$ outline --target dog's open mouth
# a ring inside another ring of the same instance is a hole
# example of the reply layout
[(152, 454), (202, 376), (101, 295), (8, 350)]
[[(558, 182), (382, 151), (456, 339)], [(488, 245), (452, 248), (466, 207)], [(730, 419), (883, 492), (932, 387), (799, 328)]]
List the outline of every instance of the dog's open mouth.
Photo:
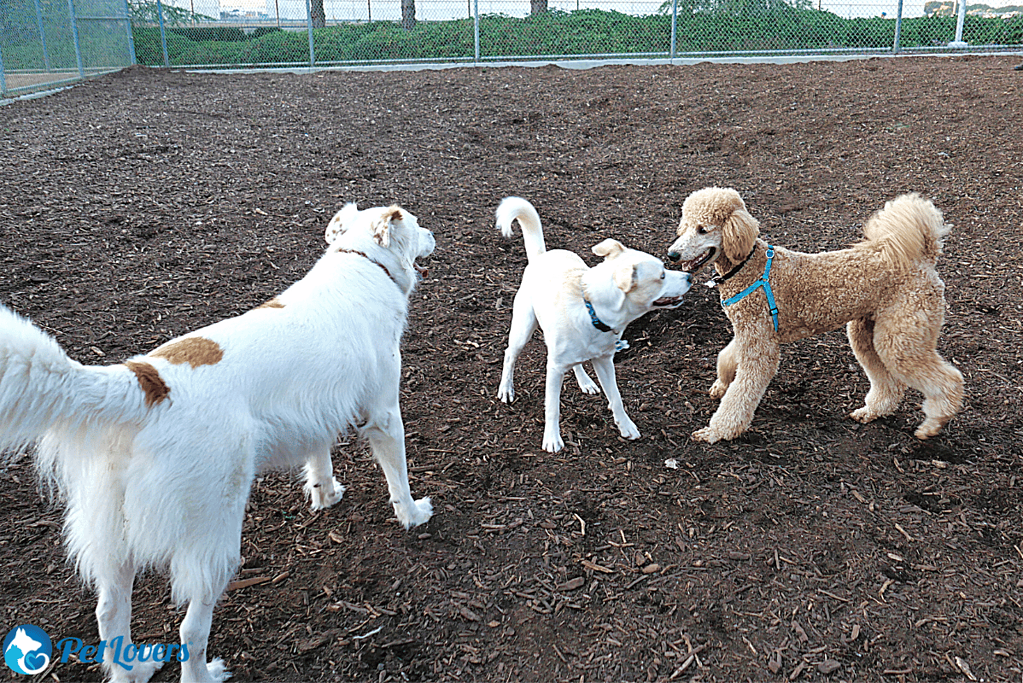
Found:
[(705, 265), (714, 260), (717, 255), (718, 251), (716, 247), (711, 247), (695, 259), (689, 261), (681, 262), (680, 265), (683, 270), (690, 273), (694, 273), (696, 272)]
[(662, 297), (652, 302), (652, 306), (660, 308), (673, 308), (682, 304), (682, 296), (677, 297)]
[(413, 266), (416, 271), (421, 279), (425, 279), (428, 275), (429, 271), (428, 268), (421, 266), (417, 263), (413, 263)]

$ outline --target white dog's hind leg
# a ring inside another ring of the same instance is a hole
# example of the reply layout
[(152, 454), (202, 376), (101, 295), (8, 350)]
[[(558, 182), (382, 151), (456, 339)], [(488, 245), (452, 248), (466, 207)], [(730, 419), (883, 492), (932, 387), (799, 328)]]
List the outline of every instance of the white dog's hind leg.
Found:
[[(127, 562), (115, 568), (98, 570), (96, 580), (98, 598), (96, 615), (100, 639), (109, 643), (118, 636), (122, 636), (122, 653), (131, 641), (131, 599), (135, 574), (135, 568)], [(162, 661), (135, 662), (129, 671), (113, 662), (111, 657), (105, 657), (103, 668), (112, 683), (146, 683), (163, 665)]]
[(222, 660), (218, 658), (207, 662), (208, 642), (214, 608), (220, 595), (226, 587), (228, 581), (225, 577), (218, 590), (194, 596), (189, 602), (185, 617), (180, 627), (180, 642), (188, 645), (188, 659), (182, 663), (181, 683), (220, 683), (230, 677)]
[(512, 403), (515, 397), (514, 388), (514, 366), (519, 355), (532, 336), (538, 325), (536, 317), (531, 305), (525, 297), (516, 296), (513, 313), (508, 346), (505, 352), (503, 370), (498, 394), (498, 398), (505, 403)]
[(404, 428), (397, 396), (394, 396), (392, 407), (381, 410), (370, 416), (362, 432), (369, 441), (375, 458), (385, 475), (390, 493), (390, 500), (400, 523), (407, 529), (425, 523), (431, 518), (433, 509), (430, 498), (412, 499), (408, 480)]
[(546, 451), (553, 453), (560, 451), (564, 446), (560, 431), (560, 395), (566, 368), (560, 366), (548, 359), (546, 379), (545, 402), (545, 425), (542, 446)]
[(625, 412), (623, 404), (617, 384), (614, 364), (612, 358), (596, 358), (591, 361), (601, 386), (609, 402), (609, 407), (620, 430), (621, 435), (628, 439), (636, 439), (640, 437), (640, 433), (637, 427)]
[(579, 386), (582, 391), (587, 394), (595, 395), (600, 393), (600, 389), (593, 381), (585, 371), (582, 364), (578, 364), (572, 367)]
[(306, 477), (304, 490), (311, 500), (311, 507), (314, 511), (328, 508), (340, 501), (346, 488), (333, 477), (333, 473), (329, 445), (310, 453), (304, 469)]

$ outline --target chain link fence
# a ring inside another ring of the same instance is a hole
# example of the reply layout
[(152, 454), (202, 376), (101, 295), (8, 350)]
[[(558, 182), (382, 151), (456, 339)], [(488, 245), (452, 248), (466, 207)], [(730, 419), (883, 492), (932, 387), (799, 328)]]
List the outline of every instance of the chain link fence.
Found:
[(202, 68), (300, 67), (425, 62), (481, 63), (534, 59), (683, 58), (694, 57), (1023, 50), (1023, 6), (964, 5), (956, 0), (0, 0), (0, 85), (4, 96), (132, 64)]

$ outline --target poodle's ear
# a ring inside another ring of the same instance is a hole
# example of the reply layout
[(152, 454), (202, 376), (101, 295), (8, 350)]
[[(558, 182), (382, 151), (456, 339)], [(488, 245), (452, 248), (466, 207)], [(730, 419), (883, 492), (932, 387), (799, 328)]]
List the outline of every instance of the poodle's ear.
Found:
[(624, 245), (613, 239), (609, 238), (592, 247), (592, 251), (595, 255), (603, 257), (605, 260), (613, 258), (621, 254), (625, 249)]
[(636, 265), (633, 262), (622, 266), (616, 269), (613, 274), (613, 280), (616, 286), (626, 294), (634, 289), (638, 284), (638, 277)]
[(325, 239), (328, 244), (333, 243), (339, 236), (345, 232), (358, 212), (358, 208), (356, 203), (348, 203), (340, 210), (335, 214), (328, 224), (325, 233)]
[(372, 226), (372, 231), (374, 239), (380, 246), (387, 247), (390, 245), (390, 238), (393, 225), (400, 222), (402, 219), (401, 209), (396, 206), (392, 206), (384, 211), (380, 218), (375, 221)]
[(759, 233), (759, 222), (742, 207), (734, 211), (725, 221), (722, 227), (722, 247), (727, 258), (734, 263), (741, 262), (753, 248)]

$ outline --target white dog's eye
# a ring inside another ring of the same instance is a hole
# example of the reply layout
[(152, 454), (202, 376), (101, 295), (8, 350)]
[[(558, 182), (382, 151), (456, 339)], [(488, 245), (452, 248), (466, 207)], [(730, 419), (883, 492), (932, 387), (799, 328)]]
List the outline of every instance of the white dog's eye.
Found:
[(699, 227), (698, 225), (696, 230), (698, 234), (705, 234), (707, 231), (705, 227), (701, 225)]
[(660, 279), (664, 280), (666, 277), (666, 275), (664, 271), (663, 270), (660, 276)]

